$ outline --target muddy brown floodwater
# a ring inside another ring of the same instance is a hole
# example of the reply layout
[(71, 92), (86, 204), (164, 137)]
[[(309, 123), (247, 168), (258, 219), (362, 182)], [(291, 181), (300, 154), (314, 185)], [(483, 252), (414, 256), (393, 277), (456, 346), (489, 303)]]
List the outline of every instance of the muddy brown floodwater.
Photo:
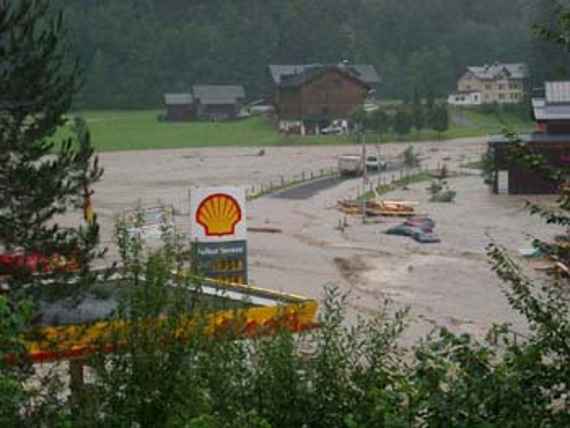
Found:
[[(325, 285), (334, 285), (351, 292), (349, 316), (374, 313), (386, 297), (398, 305), (410, 305), (412, 324), (406, 338), (416, 338), (439, 326), (483, 336), (493, 322), (510, 322), (522, 331), (526, 328), (520, 318), (511, 311), (500, 289), (500, 283), (492, 272), (485, 254), (485, 248), (492, 239), (515, 252), (520, 248), (529, 248), (532, 236), (551, 237), (559, 231), (552, 227), (546, 227), (538, 218), (530, 217), (524, 208), (525, 197), (491, 194), (476, 170), (462, 170), (466, 175), (448, 180), (458, 195), (452, 204), (429, 203), (426, 189), (427, 183), (419, 183), (385, 196), (390, 199), (405, 199), (419, 202), (417, 211), (431, 216), (436, 223), (436, 232), (443, 241), (439, 244), (419, 244), (409, 238), (385, 235), (383, 231), (400, 221), (387, 218), (380, 223), (363, 225), (359, 218), (348, 218), (349, 227), (340, 232), (337, 227), (343, 216), (333, 208), (338, 199), (356, 196), (361, 179), (351, 179), (314, 189), (305, 196), (285, 197), (266, 196), (248, 203), (248, 221), (250, 226), (280, 228), (283, 234), (249, 233), (250, 279), (257, 286), (319, 298)], [(359, 153), (358, 146), (301, 146), (297, 147), (269, 147), (263, 156), (257, 156), (258, 148), (216, 148), (100, 153), (100, 161), (105, 170), (104, 178), (95, 188), (94, 205), (102, 226), (103, 243), (110, 247), (108, 263), (115, 257), (112, 235), (114, 217), (139, 202), (143, 205), (165, 203), (174, 205), (178, 213), (177, 224), (181, 232), (188, 228), (188, 189), (194, 185), (257, 185), (312, 170), (334, 167), (339, 153)], [(470, 161), (478, 160), (485, 149), (484, 139), (465, 139), (445, 142), (424, 142), (414, 144), (426, 167), (433, 168), (444, 163), (453, 170)], [(380, 147), (384, 156), (394, 160), (408, 144), (387, 144)], [(74, 213), (63, 220), (70, 224), (79, 222), (80, 213)]]

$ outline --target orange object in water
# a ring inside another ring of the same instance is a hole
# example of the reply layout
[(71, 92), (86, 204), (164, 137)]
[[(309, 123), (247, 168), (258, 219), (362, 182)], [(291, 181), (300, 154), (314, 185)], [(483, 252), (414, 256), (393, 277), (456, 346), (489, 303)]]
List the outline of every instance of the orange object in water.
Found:
[(90, 193), (86, 185), (84, 189), (84, 194), (83, 213), (84, 219), (88, 224), (92, 224), (94, 220), (94, 211)]

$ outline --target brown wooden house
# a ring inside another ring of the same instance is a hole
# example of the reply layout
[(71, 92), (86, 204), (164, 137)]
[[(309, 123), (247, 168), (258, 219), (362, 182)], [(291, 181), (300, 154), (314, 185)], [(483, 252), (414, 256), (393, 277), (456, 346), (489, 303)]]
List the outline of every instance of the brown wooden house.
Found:
[(192, 89), (194, 100), (196, 116), (200, 119), (207, 120), (219, 120), (234, 119), (239, 117), (245, 100), (245, 91), (242, 85), (194, 85)]
[(170, 93), (164, 95), (164, 102), (166, 109), (166, 113), (165, 120), (170, 121), (188, 121), (192, 119), (193, 115), (193, 96), (189, 93)]
[(326, 126), (335, 119), (349, 119), (354, 111), (361, 107), (374, 85), (378, 83), (379, 79), (375, 69), (369, 65), (350, 65), (346, 64), (330, 65), (273, 65), (269, 67), (274, 83), (274, 92), (273, 99), (275, 110), (280, 122), (280, 129), (287, 130), (291, 127), (300, 129), (300, 133), (315, 131)]
[[(555, 169), (570, 168), (570, 82), (546, 82), (544, 97), (532, 98), (533, 116), (537, 125), (537, 131), (521, 137), (521, 139), (531, 153), (541, 156), (548, 165)], [(493, 161), (494, 167), (492, 174), (492, 185), (494, 193), (527, 194), (550, 194), (557, 193), (561, 183), (543, 175), (513, 160), (509, 148), (509, 142), (502, 137), (495, 137), (490, 139), (488, 153)]]

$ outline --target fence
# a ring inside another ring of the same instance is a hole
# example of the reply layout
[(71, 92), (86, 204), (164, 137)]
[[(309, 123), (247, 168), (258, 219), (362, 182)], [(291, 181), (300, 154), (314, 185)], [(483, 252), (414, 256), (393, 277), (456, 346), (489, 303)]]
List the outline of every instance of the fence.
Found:
[(288, 177), (281, 175), (278, 179), (273, 179), (268, 182), (250, 186), (251, 187), (246, 188), (246, 200), (252, 200), (258, 198), (264, 195), (280, 191), (299, 185), (328, 177), (338, 176), (338, 169), (335, 167), (329, 167), (327, 168), (322, 168), (317, 171), (303, 171), (300, 173)]

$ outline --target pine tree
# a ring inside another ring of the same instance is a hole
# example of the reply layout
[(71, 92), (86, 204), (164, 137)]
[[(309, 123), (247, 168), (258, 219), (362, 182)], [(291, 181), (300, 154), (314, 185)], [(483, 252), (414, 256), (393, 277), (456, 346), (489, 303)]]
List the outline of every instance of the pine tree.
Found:
[(440, 139), (442, 133), (449, 129), (449, 115), (446, 104), (442, 104), (434, 107), (432, 115), (431, 124), (432, 129), (438, 132), (438, 136)]
[(371, 122), (372, 128), (379, 134), (380, 138), (389, 130), (391, 125), (390, 120), (390, 116), (381, 109), (378, 109), (372, 113)]
[(420, 132), (424, 127), (424, 110), (421, 97), (417, 88), (414, 91), (412, 117), (413, 115), (413, 124), (417, 132)]
[(394, 118), (393, 125), (394, 130), (397, 134), (401, 136), (409, 134), (411, 130), (412, 126), (412, 119), (410, 115), (404, 111), (398, 111)]
[(69, 138), (57, 144), (54, 138), (57, 130), (66, 124), (66, 114), (70, 109), (73, 96), (79, 88), (80, 74), (76, 64), (70, 64), (65, 57), (64, 33), (61, 15), (51, 19), (47, 0), (25, 0), (12, 7), (8, 7), (0, 17), (0, 40), (4, 41), (0, 51), (0, 95), (1, 99), (0, 130), (0, 244), (5, 250), (38, 251), (65, 255), (80, 245), (78, 232), (71, 229), (64, 230), (51, 223), (55, 216), (65, 213), (69, 208), (81, 206), (84, 196), (83, 190), (99, 179), (102, 172), (93, 160), (93, 149), (85, 132), (78, 138)]
[[(86, 127), (80, 125), (75, 137), (60, 140), (56, 131), (66, 125), (66, 114), (80, 85), (80, 71), (77, 64), (67, 59), (62, 15), (51, 10), (48, 0), (23, 0), (4, 5), (0, 11), (0, 253), (9, 252), (15, 261), (2, 267), (10, 273), (7, 280), (8, 294), (0, 297), (0, 327), (10, 325), (12, 329), (0, 337), (0, 386), (21, 384), (25, 375), (18, 368), (4, 366), (6, 353), (19, 354), (21, 344), (18, 339), (22, 331), (28, 328), (26, 315), (31, 315), (29, 294), (34, 290), (46, 290), (45, 279), (52, 279), (54, 284), (69, 285), (72, 274), (80, 279), (72, 286), (78, 289), (80, 284), (88, 283), (92, 278), (89, 269), (91, 261), (98, 256), (98, 227), (96, 219), (86, 226), (75, 228), (59, 227), (56, 217), (73, 208), (80, 208), (89, 194), (91, 185), (101, 177), (102, 171), (97, 164)], [(10, 426), (3, 423), (10, 416), (2, 411), (0, 415), (0, 426)], [(69, 272), (72, 263), (76, 272)]]

